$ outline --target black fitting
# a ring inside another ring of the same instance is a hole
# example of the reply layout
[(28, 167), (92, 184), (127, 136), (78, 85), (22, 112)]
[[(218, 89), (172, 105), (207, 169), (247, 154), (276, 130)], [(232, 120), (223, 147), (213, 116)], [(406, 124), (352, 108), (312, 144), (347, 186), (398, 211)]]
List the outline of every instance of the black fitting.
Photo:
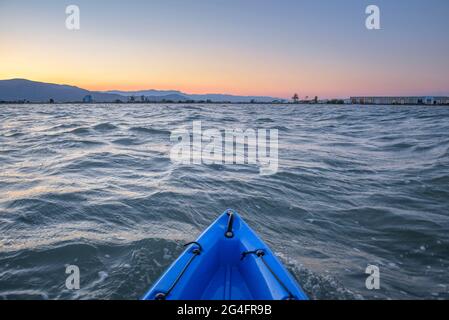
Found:
[(229, 210), (227, 212), (228, 217), (229, 216), (227, 225), (227, 229), (225, 233), (225, 237), (228, 238), (232, 238), (234, 237), (234, 233), (232, 230), (233, 226), (234, 216), (233, 211)]
[(203, 249), (200, 243), (193, 241), (195, 242), (190, 242), (184, 245), (184, 247), (186, 247), (190, 245), (194, 244), (198, 246), (198, 248), (193, 249), (192, 252), (193, 253), (197, 255), (199, 255), (203, 250)]
[(248, 255), (253, 254), (257, 256), (259, 258), (263, 257), (265, 255), (265, 251), (262, 249), (258, 249), (253, 251), (248, 251), (242, 252), (241, 260), (242, 260)]
[(257, 257), (261, 257), (265, 255), (265, 252), (262, 250), (257, 250), (256, 253)]
[(158, 300), (166, 300), (166, 294), (164, 293), (158, 293), (155, 295), (155, 299)]

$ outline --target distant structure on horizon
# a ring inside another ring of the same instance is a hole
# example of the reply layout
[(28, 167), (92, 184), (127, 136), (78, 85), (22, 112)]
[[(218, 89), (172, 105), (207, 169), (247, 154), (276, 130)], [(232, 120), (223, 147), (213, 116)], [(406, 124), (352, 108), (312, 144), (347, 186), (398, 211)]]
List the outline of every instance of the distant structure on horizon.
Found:
[(92, 95), (86, 95), (83, 99), (83, 103), (93, 103), (93, 99)]
[(387, 97), (365, 96), (361, 96), (359, 97), (351, 97), (350, 99), (352, 104), (364, 104), (387, 105), (449, 105), (449, 96), (393, 96)]

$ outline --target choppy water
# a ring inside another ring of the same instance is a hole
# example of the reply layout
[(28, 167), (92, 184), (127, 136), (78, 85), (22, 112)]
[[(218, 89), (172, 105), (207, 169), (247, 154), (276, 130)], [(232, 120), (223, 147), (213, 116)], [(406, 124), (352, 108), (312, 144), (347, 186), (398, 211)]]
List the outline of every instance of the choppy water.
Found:
[[(227, 207), (237, 209), (247, 221), (278, 254), (311, 297), (316, 299), (401, 298), (449, 298), (449, 107), (399, 107), (225, 105), (1, 105), (0, 111), (0, 299), (34, 298), (57, 299), (119, 298), (138, 299), (182, 250), (182, 244), (192, 240)], [(179, 128), (191, 128), (193, 120), (201, 120), (204, 125), (220, 128), (278, 128), (280, 171), (273, 176), (260, 176), (257, 168), (249, 166), (183, 165), (170, 162), (170, 131)], [(81, 290), (72, 292), (65, 288), (65, 265), (76, 264), (81, 268)], [(365, 269), (369, 263), (379, 266), (381, 273), (381, 289), (375, 292), (365, 289)]]

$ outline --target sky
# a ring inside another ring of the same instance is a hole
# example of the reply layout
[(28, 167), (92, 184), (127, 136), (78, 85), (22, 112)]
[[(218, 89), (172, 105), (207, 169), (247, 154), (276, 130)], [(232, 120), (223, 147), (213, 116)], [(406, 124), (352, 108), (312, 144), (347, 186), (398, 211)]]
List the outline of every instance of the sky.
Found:
[[(265, 95), (288, 98), (296, 92), (302, 97), (342, 98), (357, 95), (449, 95), (449, 1), (445, 0), (169, 0), (69, 0), (0, 0), (0, 79), (23, 78), (38, 81), (69, 84), (92, 90), (109, 90), (172, 89), (192, 93), (225, 93), (243, 95)], [(381, 30), (368, 30), (365, 26), (365, 8), (373, 3), (380, 8)], [(73, 4), (80, 8), (80, 30), (73, 31), (66, 28), (66, 7)]]

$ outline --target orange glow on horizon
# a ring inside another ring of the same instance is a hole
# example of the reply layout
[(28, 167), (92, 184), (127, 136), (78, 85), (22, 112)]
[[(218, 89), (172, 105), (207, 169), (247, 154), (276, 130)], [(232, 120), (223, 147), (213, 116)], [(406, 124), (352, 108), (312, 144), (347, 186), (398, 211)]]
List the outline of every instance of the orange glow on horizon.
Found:
[(142, 48), (136, 51), (115, 45), (109, 48), (88, 39), (78, 39), (79, 43), (70, 41), (49, 51), (45, 41), (28, 42), (24, 39), (11, 38), (8, 42), (11, 49), (0, 51), (0, 59), (2, 66), (0, 70), (0, 79), (21, 78), (37, 81), (71, 85), (93, 91), (123, 90), (127, 91), (150, 90), (176, 90), (191, 94), (226, 94), (252, 96), (267, 96), (290, 99), (295, 92), (301, 97), (340, 98), (358, 95), (426, 95), (439, 90), (443, 91), (444, 74), (427, 75), (427, 81), (417, 81), (413, 74), (421, 71), (417, 65), (417, 70), (405, 68), (395, 74), (388, 71), (394, 67), (379, 62), (379, 67), (367, 72), (364, 61), (350, 61), (342, 60), (337, 64), (333, 63), (324, 56), (298, 56), (295, 64), (290, 65), (288, 60), (278, 58), (268, 53), (257, 60), (250, 52), (221, 51), (212, 53), (199, 51), (195, 48), (181, 53), (177, 50), (171, 50), (164, 48)]

